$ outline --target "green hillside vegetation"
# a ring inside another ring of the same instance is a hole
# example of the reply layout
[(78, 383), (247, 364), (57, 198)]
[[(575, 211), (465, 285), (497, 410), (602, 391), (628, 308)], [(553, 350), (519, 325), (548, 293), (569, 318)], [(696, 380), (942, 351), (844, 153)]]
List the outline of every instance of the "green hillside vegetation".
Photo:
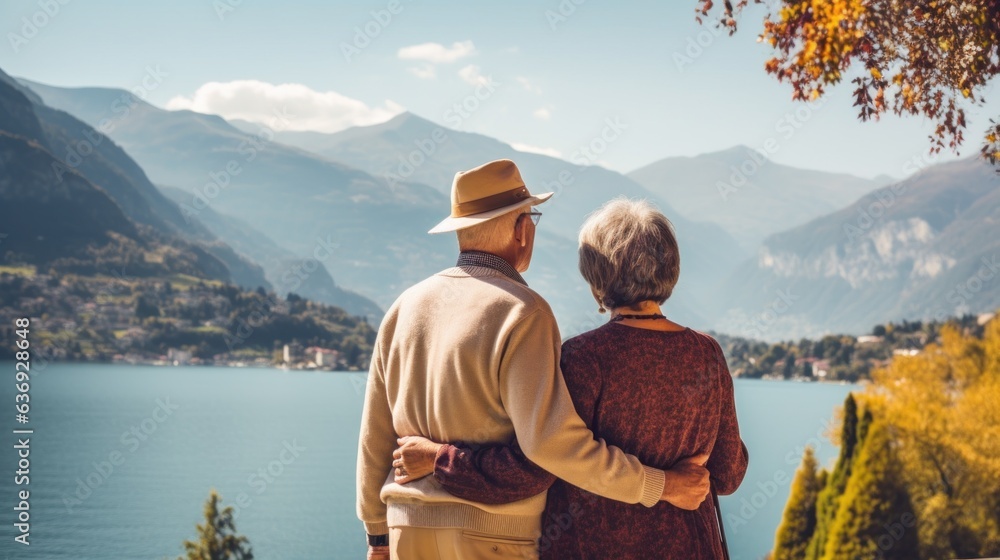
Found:
[[(316, 346), (338, 351), (347, 368), (366, 369), (376, 333), (365, 319), (353, 316), (339, 308), (304, 299), (293, 293), (283, 299), (262, 289), (248, 291), (227, 283), (201, 279), (185, 274), (171, 274), (163, 277), (91, 276), (34, 272), (28, 267), (0, 269), (0, 335), (13, 324), (13, 318), (25, 316), (36, 318), (33, 344), (40, 359), (107, 362), (117, 360), (144, 361), (163, 360), (172, 349), (190, 354), (195, 363), (224, 364), (235, 362), (278, 363), (283, 345)], [(0, 359), (13, 359), (13, 347), (0, 350)]]
[(965, 315), (961, 317), (944, 320), (890, 322), (873, 328), (870, 335), (864, 337), (842, 334), (825, 336), (817, 340), (807, 339), (770, 343), (717, 333), (713, 333), (724, 350), (731, 372), (736, 376), (746, 378), (769, 378), (817, 380), (821, 371), (826, 371), (821, 380), (834, 381), (857, 382), (870, 379), (874, 370), (889, 364), (895, 355), (919, 352), (928, 344), (940, 341), (942, 330), (947, 324), (970, 336), (981, 337), (984, 329), (977, 316)]
[[(324, 265), (313, 257), (303, 258), (280, 246), (244, 220), (215, 212), (210, 205), (200, 209), (198, 220), (233, 250), (245, 255), (261, 266), (265, 276), (279, 295), (286, 295), (290, 291), (311, 300), (332, 304), (342, 308), (354, 315), (364, 316), (372, 323), (379, 323), (384, 314), (377, 304), (356, 292), (338, 286)], [(160, 191), (180, 205), (190, 202), (191, 193), (173, 187), (159, 186)]]
[(840, 436), (841, 454), (831, 471), (818, 470), (811, 450), (807, 451), (793, 484), (781, 525), (777, 531), (773, 559), (846, 560), (877, 558), (907, 560), (990, 557), (1000, 555), (1000, 409), (996, 405), (1000, 400), (1000, 319), (992, 319), (979, 334), (963, 333), (957, 324), (942, 326), (935, 341), (915, 355), (895, 356), (887, 366), (873, 371), (872, 382), (864, 392), (850, 395), (845, 402)]
[(181, 228), (183, 221), (178, 206), (158, 192), (135, 162), (104, 136), (68, 114), (45, 106), (37, 96), (0, 71), (0, 220), (5, 229), (0, 259), (5, 264), (30, 263), (64, 272), (86, 274), (127, 266), (137, 275), (150, 276), (175, 271), (213, 279), (230, 280), (250, 288), (269, 285), (259, 268), (213, 237), (200, 223)]

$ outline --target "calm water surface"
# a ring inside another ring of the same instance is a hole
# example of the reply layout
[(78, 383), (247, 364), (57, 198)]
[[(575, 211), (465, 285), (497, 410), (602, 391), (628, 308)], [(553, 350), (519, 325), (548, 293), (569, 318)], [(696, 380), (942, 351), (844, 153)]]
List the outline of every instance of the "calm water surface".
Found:
[[(364, 534), (354, 512), (354, 474), (364, 375), (359, 373), (282, 372), (278, 370), (190, 367), (163, 368), (125, 365), (53, 364), (32, 373), (30, 428), (35, 430), (30, 442), (31, 546), (14, 543), (15, 470), (14, 399), (12, 364), (3, 363), (0, 368), (11, 375), (10, 382), (0, 384), (0, 404), (7, 403), (6, 439), (0, 462), (4, 473), (0, 496), (4, 527), (0, 552), (5, 558), (133, 560), (175, 558), (182, 553), (182, 541), (193, 537), (210, 489), (218, 489), (225, 503), (238, 506), (237, 530), (249, 538), (258, 559), (364, 558)], [(818, 445), (820, 461), (831, 461), (837, 451), (823, 436), (830, 417), (852, 387), (845, 386), (736, 380), (736, 395), (741, 427), (752, 461), (740, 492), (722, 500), (734, 560), (761, 558), (769, 548), (804, 444)]]

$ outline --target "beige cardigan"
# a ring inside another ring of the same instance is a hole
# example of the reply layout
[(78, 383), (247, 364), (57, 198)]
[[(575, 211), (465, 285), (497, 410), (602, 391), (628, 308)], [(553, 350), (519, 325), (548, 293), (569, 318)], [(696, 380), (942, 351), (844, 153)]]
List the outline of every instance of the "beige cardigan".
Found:
[(516, 436), (525, 456), (556, 476), (595, 494), (620, 501), (654, 506), (660, 499), (664, 484), (664, 472), (641, 464), (637, 458), (595, 437), (577, 414), (559, 368), (561, 342), (558, 327), (548, 304), (534, 291), (490, 268), (465, 266), (445, 270), (406, 290), (389, 309), (379, 330), (369, 372), (360, 433), (357, 473), (358, 514), (369, 534), (386, 534), (389, 527), (458, 527), (514, 537), (538, 538), (546, 493), (508, 504), (488, 505), (461, 500), (443, 490), (432, 475), (402, 486), (393, 482), (391, 462), (397, 436), (420, 435), (439, 442), (506, 443)]

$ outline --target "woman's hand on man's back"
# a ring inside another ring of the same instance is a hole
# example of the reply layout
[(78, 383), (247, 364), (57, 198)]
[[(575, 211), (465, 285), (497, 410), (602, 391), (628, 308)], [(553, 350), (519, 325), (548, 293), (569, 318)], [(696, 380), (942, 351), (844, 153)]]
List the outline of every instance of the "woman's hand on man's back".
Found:
[(696, 510), (706, 498), (710, 491), (709, 471), (704, 466), (710, 457), (707, 453), (682, 459), (670, 469), (665, 471), (665, 479), (664, 488), (661, 500), (666, 501), (679, 508), (687, 510)]

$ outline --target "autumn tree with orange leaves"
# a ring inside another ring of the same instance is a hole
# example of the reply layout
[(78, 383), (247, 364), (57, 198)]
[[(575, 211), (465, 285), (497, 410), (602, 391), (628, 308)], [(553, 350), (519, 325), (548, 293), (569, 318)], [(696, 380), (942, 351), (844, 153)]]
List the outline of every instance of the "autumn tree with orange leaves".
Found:
[[(770, 44), (776, 53), (765, 65), (766, 72), (792, 85), (794, 100), (815, 100), (824, 94), (827, 87), (841, 82), (852, 68), (855, 105), (862, 121), (876, 120), (888, 110), (898, 115), (922, 115), (936, 123), (929, 150), (936, 154), (946, 147), (956, 152), (965, 140), (967, 108), (983, 104), (986, 86), (1000, 71), (1000, 0), (914, 1), (882, 0), (780, 0), (767, 16), (759, 41)], [(718, 24), (735, 33), (738, 15), (750, 0), (726, 1), (719, 7), (711, 0), (700, 0), (697, 7), (698, 17), (717, 16)], [(1000, 169), (1000, 119), (990, 121), (981, 151), (982, 156)]]

